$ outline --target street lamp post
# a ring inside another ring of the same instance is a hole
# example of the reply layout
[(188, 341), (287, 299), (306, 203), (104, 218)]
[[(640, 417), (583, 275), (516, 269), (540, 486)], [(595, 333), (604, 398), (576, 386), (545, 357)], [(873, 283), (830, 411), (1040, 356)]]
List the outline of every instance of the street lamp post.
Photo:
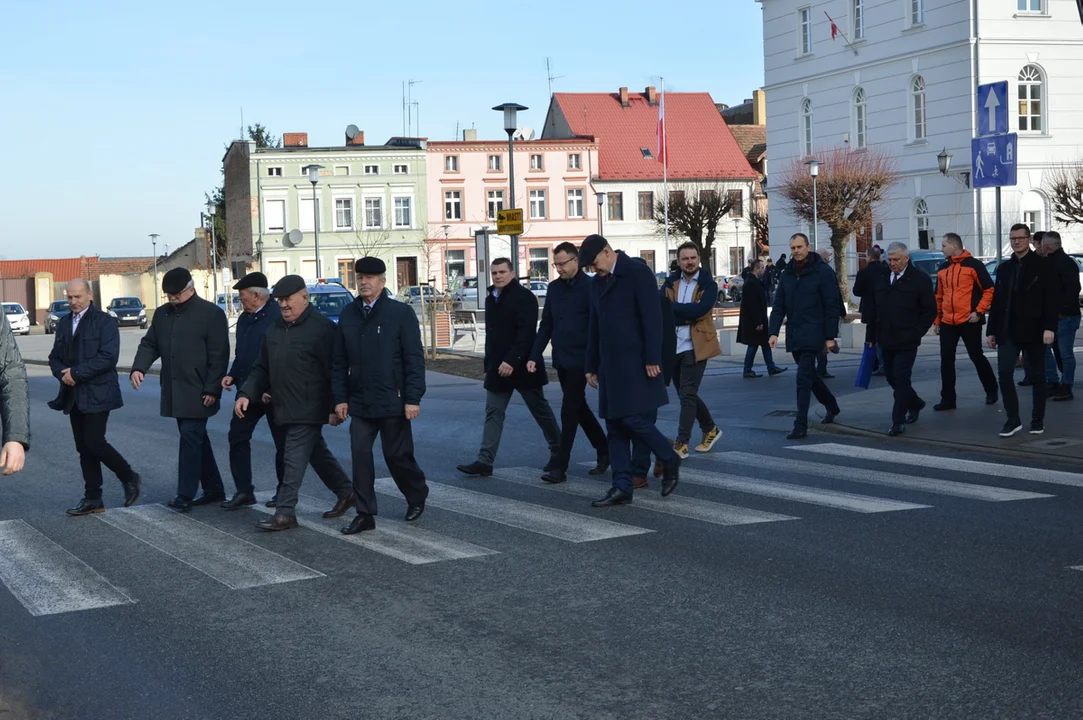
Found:
[(317, 185), (319, 178), (319, 171), (324, 167), (317, 164), (311, 164), (302, 169), (309, 174), (309, 178), (313, 191), (314, 238), (314, 242), (316, 269), (316, 279), (317, 283), (323, 276), (322, 274), (321, 261), (319, 247), (319, 217), (317, 191)]
[(818, 250), (818, 217), (817, 194), (817, 179), (821, 162), (815, 159), (810, 159), (804, 163), (809, 166), (809, 173), (812, 179), (813, 197), (812, 244), (814, 250)]
[[(740, 246), (739, 218), (734, 218), (735, 236), (735, 246), (739, 248)], [(755, 260), (757, 248), (755, 246), (754, 240), (750, 249), (753, 255), (748, 258), (748, 262), (750, 263)]]
[[(513, 136), (517, 128), (516, 115), (518, 111), (526, 111), (527, 107), (514, 103), (506, 103), (492, 108), (494, 110), (503, 112), (505, 130), (508, 136), (509, 158), (509, 209), (515, 209), (515, 189), (513, 143)], [(518, 277), (518, 253), (519, 235), (511, 235), (511, 257), (515, 276)]]
[(155, 295), (155, 308), (159, 307), (159, 302), (160, 292), (158, 282), (158, 258), (156, 250), (156, 241), (160, 234), (154, 233), (148, 235), (152, 241), (152, 251), (154, 256), (153, 267)]
[(445, 240), (445, 252), (444, 257), (445, 263), (445, 293), (450, 291), (451, 278), (450, 271), (449, 248), (448, 238), (449, 236), (450, 225), (444, 223), (441, 227)]
[(259, 266), (260, 272), (264, 272), (263, 246), (262, 238), (258, 238), (256, 244), (256, 251), (259, 258)]
[(606, 196), (606, 192), (596, 192), (597, 209), (598, 217), (598, 234), (604, 236), (603, 227), (604, 229), (603, 220), (603, 212)]
[(213, 284), (213, 301), (216, 305), (218, 301), (218, 278), (217, 255), (215, 228), (215, 223), (216, 205), (211, 201), (207, 202), (208, 215), (211, 227), (211, 248), (212, 262)]
[[(937, 156), (938, 166), (940, 173), (947, 177), (952, 177), (971, 190), (971, 173), (967, 171), (951, 172), (951, 164), (953, 155), (947, 151), (945, 146)], [(978, 193), (977, 204), (978, 213), (977, 218), (978, 250), (978, 254), (982, 255), (984, 250), (984, 246), (982, 226), (981, 203), (981, 193)]]

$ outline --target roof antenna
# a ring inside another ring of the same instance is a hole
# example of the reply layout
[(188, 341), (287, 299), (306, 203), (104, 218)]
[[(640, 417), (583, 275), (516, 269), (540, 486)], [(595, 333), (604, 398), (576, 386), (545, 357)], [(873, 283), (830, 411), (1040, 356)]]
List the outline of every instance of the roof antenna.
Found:
[(548, 87), (551, 98), (553, 93), (552, 88), (553, 80), (560, 79), (564, 78), (566, 76), (553, 76), (551, 68), (550, 60), (547, 56), (546, 60), (546, 64), (548, 80)]
[(240, 109), (240, 119), (241, 123), (239, 139), (243, 141), (245, 136), (244, 135), (244, 130), (243, 109), (243, 105)]

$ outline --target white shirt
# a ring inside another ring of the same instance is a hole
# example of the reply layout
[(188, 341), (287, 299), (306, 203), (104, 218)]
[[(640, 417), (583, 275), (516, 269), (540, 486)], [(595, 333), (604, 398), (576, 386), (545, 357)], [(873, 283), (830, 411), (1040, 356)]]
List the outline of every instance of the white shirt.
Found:
[(898, 279), (902, 277), (906, 270), (904, 266), (903, 270), (898, 273), (892, 273), (891, 278), (891, 284), (893, 285)]
[(86, 313), (86, 312), (89, 306), (78, 313), (72, 315), (72, 334), (74, 335), (82, 318)]
[[(682, 271), (678, 286), (677, 303), (692, 303), (700, 272), (698, 270), (691, 279), (687, 279)], [(691, 337), (691, 327), (688, 325), (678, 325), (676, 329), (677, 339), (676, 353), (679, 354), (683, 352), (691, 351), (694, 349)]]

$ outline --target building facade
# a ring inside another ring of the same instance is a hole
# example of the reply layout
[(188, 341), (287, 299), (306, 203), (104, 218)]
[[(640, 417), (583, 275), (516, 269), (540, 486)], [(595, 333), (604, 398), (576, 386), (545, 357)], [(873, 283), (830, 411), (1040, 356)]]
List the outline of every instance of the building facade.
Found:
[[(899, 180), (881, 206), (874, 208), (874, 219), (860, 243), (851, 239), (849, 271), (857, 272), (866, 243), (905, 242), (913, 248), (937, 248), (943, 232), (960, 233), (968, 249), (981, 256), (996, 256), (998, 241), (1005, 249), (1008, 226), (1024, 221), (1034, 230), (1058, 228), (1065, 235), (1066, 248), (1083, 249), (1081, 230), (1056, 224), (1045, 187), (1051, 165), (1080, 156), (1083, 139), (1083, 95), (1077, 91), (1083, 81), (1083, 28), (1075, 2), (1063, 0), (759, 0), (762, 4), (769, 145), (774, 187), (791, 164), (838, 147), (853, 152), (876, 150), (894, 160)], [(976, 85), (1004, 80), (1009, 82), (1009, 131), (1019, 133), (1017, 186), (1002, 189), (1004, 237), (995, 238), (994, 190), (972, 191), (965, 184), (971, 161), (971, 139), (977, 131)], [(778, 239), (809, 228), (789, 213), (784, 201), (773, 201), (769, 232)], [(945, 149), (952, 157), (948, 175), (940, 173), (937, 157)], [(827, 227), (819, 226), (820, 240), (828, 236)]]

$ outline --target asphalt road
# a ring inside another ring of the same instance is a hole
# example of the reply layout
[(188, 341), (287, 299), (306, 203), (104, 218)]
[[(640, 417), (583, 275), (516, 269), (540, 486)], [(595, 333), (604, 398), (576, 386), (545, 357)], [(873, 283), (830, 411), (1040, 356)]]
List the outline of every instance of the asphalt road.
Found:
[[(688, 460), (680, 489), (667, 500), (640, 494), (632, 507), (596, 511), (588, 504), (606, 485), (585, 475), (585, 466), (562, 492), (536, 480), (548, 453), (523, 404), (513, 403), (494, 479), (462, 479), (453, 465), (474, 459), (483, 411), (483, 391), (470, 380), (436, 375), (415, 426), (419, 458), (433, 489), (424, 518), (408, 527), (399, 522), (406, 505), (392, 487), (382, 496), (378, 530), (360, 546), (333, 532), (341, 522), (313, 520), (313, 526), (271, 535), (256, 530), (261, 512), (198, 508), (185, 517), (168, 514), (160, 505), (174, 494), (176, 435), (174, 422), (160, 417), (154, 377), (111, 418), (110, 437), (145, 478), (145, 495), (134, 511), (121, 511), (119, 482), (107, 475), (105, 515), (72, 519), (62, 513), (82, 495), (67, 419), (45, 407), (56, 381), (32, 367), (34, 444), (25, 473), (0, 480), (0, 604), (0, 702), (51, 718), (494, 718), (644, 718), (1070, 718), (1082, 716), (1083, 579), (1083, 476), (1063, 468), (902, 445), (907, 454), (882, 463), (863, 458), (863, 442), (821, 435), (793, 450), (783, 437), (790, 418), (770, 415), (793, 408), (793, 373), (750, 381), (729, 375), (706, 378), (703, 393), (727, 432), (711, 454)], [(261, 427), (254, 448), (258, 490), (273, 490), (270, 437)], [(228, 482), (226, 412), (210, 422), (217, 457)], [(303, 491), (316, 511), (330, 507), (332, 497), (310, 472)], [(338, 457), (348, 459), (347, 431), (328, 428), (325, 434)], [(676, 405), (663, 409), (662, 427), (673, 429)], [(841, 389), (852, 385), (852, 368), (831, 383)], [(592, 459), (581, 435), (575, 462)]]

